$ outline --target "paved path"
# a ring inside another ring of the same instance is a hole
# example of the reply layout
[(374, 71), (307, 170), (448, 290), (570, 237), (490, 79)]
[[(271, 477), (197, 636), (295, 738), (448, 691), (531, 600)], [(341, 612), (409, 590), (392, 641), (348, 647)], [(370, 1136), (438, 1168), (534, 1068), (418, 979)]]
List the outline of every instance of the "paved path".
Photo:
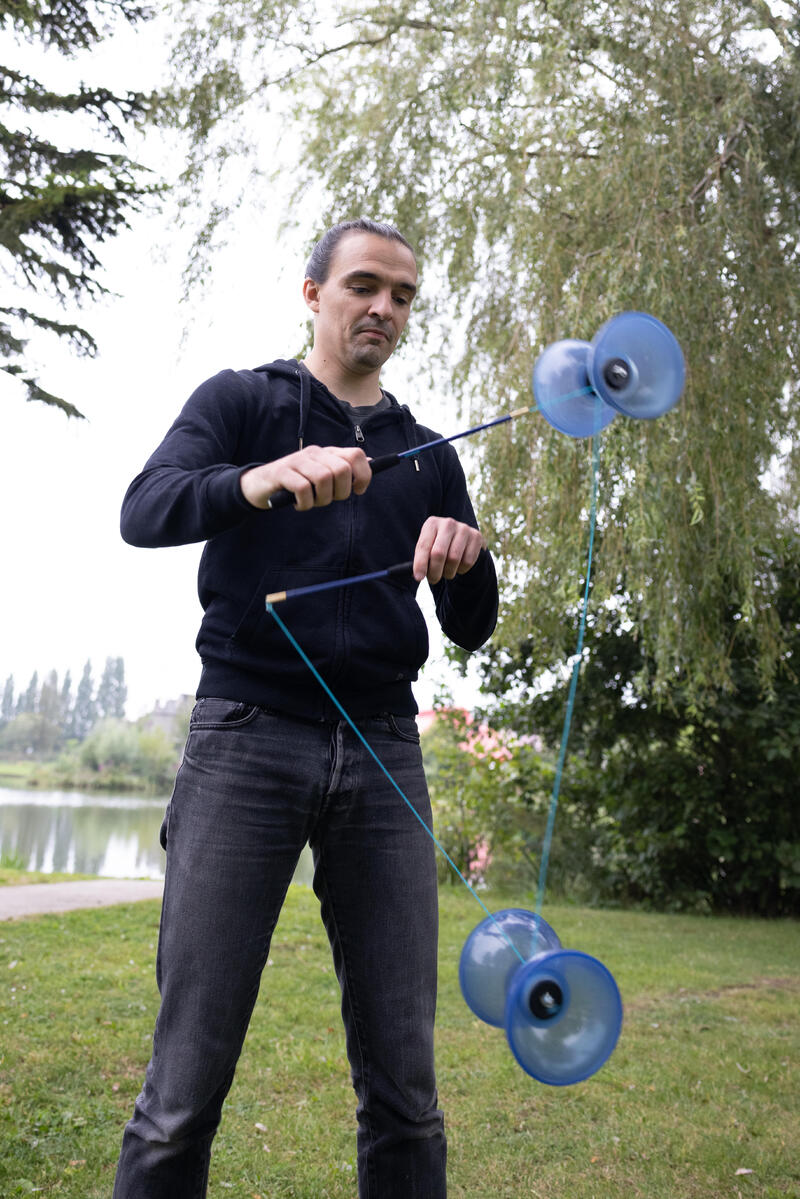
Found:
[(71, 882), (0, 886), (0, 920), (7, 920), (27, 916), (128, 903), (144, 899), (161, 898), (164, 882), (148, 880), (131, 880), (101, 879)]

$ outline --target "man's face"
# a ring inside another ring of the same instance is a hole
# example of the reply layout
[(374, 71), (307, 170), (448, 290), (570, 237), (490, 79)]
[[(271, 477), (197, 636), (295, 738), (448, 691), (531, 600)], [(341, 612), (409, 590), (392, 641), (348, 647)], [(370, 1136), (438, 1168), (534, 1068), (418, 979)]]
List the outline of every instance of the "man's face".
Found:
[(366, 232), (352, 232), (344, 235), (334, 251), (328, 277), (322, 285), (306, 278), (304, 285), (304, 297), (315, 315), (314, 349), (352, 374), (365, 375), (379, 370), (392, 353), (406, 324), (416, 289), (417, 271), (414, 256), (410, 249), (398, 241)]

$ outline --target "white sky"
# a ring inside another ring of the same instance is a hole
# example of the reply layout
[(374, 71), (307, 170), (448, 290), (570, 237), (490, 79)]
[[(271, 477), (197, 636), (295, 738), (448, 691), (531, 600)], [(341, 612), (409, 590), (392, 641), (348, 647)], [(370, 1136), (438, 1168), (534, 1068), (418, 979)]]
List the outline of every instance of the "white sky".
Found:
[[(13, 673), (17, 691), (26, 686), (33, 671), (72, 670), (74, 687), (88, 657), (98, 679), (107, 655), (124, 657), (129, 694), (127, 716), (137, 718), (159, 701), (194, 692), (200, 672), (193, 644), (202, 611), (196, 597), (196, 568), (202, 546), (151, 551), (125, 546), (117, 528), (122, 494), (196, 385), (221, 369), (250, 367), (292, 353), (300, 343), (306, 312), (300, 293), (305, 229), (292, 239), (276, 237), (281, 202), (273, 191), (261, 210), (244, 212), (233, 223), (227, 247), (215, 256), (211, 280), (188, 310), (179, 304), (181, 270), (185, 263), (185, 238), (173, 235), (174, 211), (137, 218), (133, 229), (101, 247), (106, 283), (120, 298), (59, 315), (85, 324), (101, 346), (96, 360), (79, 359), (54, 338), (31, 339), (43, 387), (74, 401), (89, 420), (67, 420), (59, 410), (24, 402), (22, 388), (0, 371), (0, 547), (4, 582), (0, 596), (0, 685)], [(116, 37), (88, 63), (55, 64), (49, 70), (111, 82), (115, 88), (148, 86), (158, 79), (159, 35), (153, 28)], [(453, 406), (427, 392), (423, 369), (400, 359), (388, 367), (383, 380), (424, 422), (447, 433), (456, 431)], [(460, 704), (474, 703), (475, 682), (461, 681), (441, 660), (441, 644), (426, 584), (420, 592), (429, 625), (434, 660), (415, 691), (421, 708), (430, 707), (435, 685), (445, 679)], [(155, 167), (166, 152), (158, 135), (149, 135), (143, 160)], [(19, 301), (36, 310), (37, 297), (20, 295)], [(32, 57), (31, 73), (44, 70)]]

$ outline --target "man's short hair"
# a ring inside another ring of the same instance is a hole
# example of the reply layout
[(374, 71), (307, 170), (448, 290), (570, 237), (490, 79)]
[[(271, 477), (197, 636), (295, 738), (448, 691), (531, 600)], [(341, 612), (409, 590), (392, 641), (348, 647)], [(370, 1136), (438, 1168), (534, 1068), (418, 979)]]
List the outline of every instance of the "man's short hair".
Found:
[(332, 259), (336, 248), (341, 239), (348, 234), (365, 232), (396, 241), (404, 245), (415, 255), (414, 249), (402, 234), (391, 224), (374, 221), (364, 216), (353, 220), (341, 222), (331, 227), (314, 246), (306, 267), (305, 276), (318, 284), (324, 283), (329, 276)]

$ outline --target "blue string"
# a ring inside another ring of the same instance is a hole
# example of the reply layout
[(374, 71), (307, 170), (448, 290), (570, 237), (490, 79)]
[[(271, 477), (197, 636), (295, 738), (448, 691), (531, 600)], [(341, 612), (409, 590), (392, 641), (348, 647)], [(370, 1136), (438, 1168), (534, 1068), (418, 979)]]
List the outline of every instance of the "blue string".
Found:
[(318, 682), (384, 774), (414, 815), (465, 886), (514, 951), (523, 965), (526, 960), (503, 928), (483, 902), (431, 830), (367, 741), (363, 735), (279, 616), (269, 601), (266, 608)]
[(593, 474), (591, 503), (589, 544), (583, 604), (577, 646), (572, 671), (562, 735), (541, 858), (535, 914), (540, 917), (544, 893), (554, 826), (578, 681), (581, 666), (590, 587), (594, 539), (595, 535), (598, 483), (598, 461), (599, 433), (596, 429), (592, 442), (592, 470)]

